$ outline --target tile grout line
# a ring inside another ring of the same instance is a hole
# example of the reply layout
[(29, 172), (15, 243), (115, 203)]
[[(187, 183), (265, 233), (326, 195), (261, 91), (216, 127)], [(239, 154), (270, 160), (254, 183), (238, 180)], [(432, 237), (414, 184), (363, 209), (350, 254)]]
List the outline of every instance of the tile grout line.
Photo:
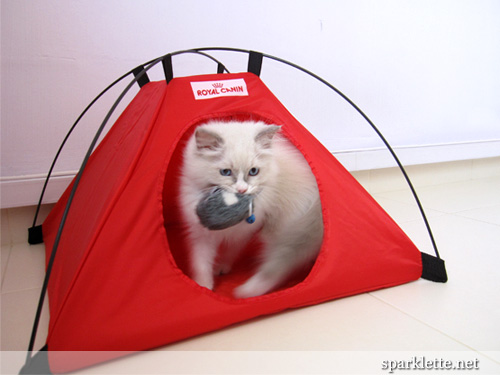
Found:
[(392, 308), (407, 316), (413, 320), (418, 322), (424, 325), (434, 331), (452, 340), (457, 343), (466, 347), (467, 349), (479, 354), (494, 362), (495, 363), (500, 364), (497, 360), (488, 356), (481, 351), (455, 338), (422, 320), (391, 303), (380, 297), (377, 296), (372, 292), (367, 293), (372, 297)]
[(368, 294), (379, 301), (394, 309), (416, 321), (437, 332), (464, 346), (470, 350), (477, 351), (474, 348), (464, 343), (444, 332), (422, 320), (413, 315), (409, 313), (397, 306), (376, 295), (372, 292), (369, 292)]
[[(463, 210), (450, 214), (458, 218), (471, 220), (482, 224), (486, 224), (496, 226), (500, 226), (500, 224), (495, 223), (488, 221), (470, 217), (462, 215), (460, 214), (462, 213), (475, 210), (477, 209), (486, 208), (487, 206), (483, 207), (479, 207), (474, 209)], [(496, 207), (497, 205), (493, 206), (490, 207)], [(500, 207), (500, 205), (497, 206)]]
[(40, 286), (37, 287), (25, 288), (14, 290), (9, 290), (3, 291), (2, 289), (1, 293), (2, 297), (4, 295), (18, 293), (24, 292), (37, 290), (41, 290), (42, 288), (41, 284)]
[(8, 254), (7, 258), (5, 262), (6, 263), (4, 268), (6, 272), (2, 272), (1, 276), (0, 285), (0, 293), (2, 293), (4, 282), (11, 257), (12, 253), (13, 243), (13, 237), (11, 221), (11, 214), (9, 209), (2, 209), (3, 212), (5, 210), (6, 227), (7, 231), (8, 240), (6, 244), (2, 245), (2, 247), (4, 246), (9, 247)]
[(9, 248), (8, 251), (7, 259), (5, 261), (5, 272), (2, 272), (1, 276), (0, 285), (0, 293), (3, 289), (3, 286), (9, 264), (10, 259), (11, 257), (12, 249), (13, 245), (11, 244), (4, 244), (6, 245), (2, 245), (2, 247), (7, 247)]
[[(378, 202), (378, 199), (383, 199), (396, 203), (411, 207), (415, 210), (416, 213), (420, 214), (420, 210), (419, 210), (415, 200), (413, 199), (414, 200), (409, 199), (409, 200), (404, 202), (396, 198), (383, 196), (384, 195), (379, 195), (379, 193), (370, 193), (375, 200), (382, 206), (383, 205)], [(451, 214), (449, 213), (439, 209), (428, 207), (423, 207), (424, 211), (425, 211), (426, 215), (428, 215), (428, 211), (434, 211), (442, 215)], [(380, 193), (383, 194), (385, 193)]]

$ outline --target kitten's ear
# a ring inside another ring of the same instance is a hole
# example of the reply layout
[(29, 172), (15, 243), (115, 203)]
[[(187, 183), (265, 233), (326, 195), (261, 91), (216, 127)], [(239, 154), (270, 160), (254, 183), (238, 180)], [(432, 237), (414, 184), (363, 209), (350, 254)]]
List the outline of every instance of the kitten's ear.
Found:
[(224, 143), (223, 139), (217, 134), (209, 130), (202, 128), (198, 128), (195, 133), (196, 145), (199, 150), (207, 150), (216, 151), (221, 149)]
[(255, 142), (261, 146), (261, 147), (266, 148), (266, 149), (271, 147), (273, 138), (277, 132), (281, 129), (281, 126), (273, 125), (268, 125), (260, 132), (259, 132), (255, 138)]

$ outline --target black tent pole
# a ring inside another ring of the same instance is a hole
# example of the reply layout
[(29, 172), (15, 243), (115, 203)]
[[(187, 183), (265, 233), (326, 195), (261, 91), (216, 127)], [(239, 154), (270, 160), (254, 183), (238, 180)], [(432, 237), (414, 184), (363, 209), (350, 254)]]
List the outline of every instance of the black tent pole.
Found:
[(114, 111), (123, 98), (134, 84), (143, 76), (145, 75), (148, 70), (161, 61), (161, 58), (156, 60), (148, 66), (129, 83), (112, 106), (97, 131), (90, 145), (77, 175), (76, 176), (64, 211), (59, 226), (48, 263), (44, 280), (42, 287), (30, 341), (27, 354), (26, 363), (28, 363), (31, 358), (39, 322), (49, 280), (57, 251), (61, 237), (69, 211), (83, 173), (91, 154), (97, 143), (106, 125)]
[[(48, 183), (52, 175), (53, 170), (62, 151), (66, 143), (76, 127), (84, 116), (97, 101), (107, 92), (113, 87), (125, 78), (133, 73), (136, 68), (134, 68), (117, 79), (108, 86), (95, 97), (87, 106), (78, 117), (70, 128), (60, 145), (53, 160), (48, 172), (38, 201), (32, 225), (33, 229), (35, 227)], [(203, 52), (190, 51), (194, 53), (207, 57), (218, 64), (222, 69), (228, 73), (230, 73), (227, 69), (221, 62), (210, 55)], [(148, 65), (159, 59), (161, 59), (165, 56), (143, 63), (143, 65)]]

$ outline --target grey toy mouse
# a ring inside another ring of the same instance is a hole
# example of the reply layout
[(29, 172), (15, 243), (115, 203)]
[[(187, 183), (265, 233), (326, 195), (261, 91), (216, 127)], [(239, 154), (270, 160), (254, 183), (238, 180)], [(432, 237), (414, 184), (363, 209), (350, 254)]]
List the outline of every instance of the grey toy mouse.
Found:
[(219, 187), (214, 187), (207, 192), (200, 200), (196, 208), (196, 211), (202, 225), (210, 230), (221, 230), (233, 226), (246, 219), (247, 223), (251, 224), (255, 222), (255, 216), (253, 213), (253, 195), (234, 193), (228, 192)]

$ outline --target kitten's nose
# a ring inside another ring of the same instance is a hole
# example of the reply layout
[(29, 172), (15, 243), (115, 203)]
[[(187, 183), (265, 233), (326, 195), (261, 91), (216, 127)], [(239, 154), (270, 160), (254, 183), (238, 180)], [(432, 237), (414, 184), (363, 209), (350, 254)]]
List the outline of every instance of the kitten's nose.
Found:
[(246, 187), (241, 187), (241, 186), (237, 188), (238, 193), (242, 194), (246, 192), (248, 189), (248, 187), (244, 186)]

